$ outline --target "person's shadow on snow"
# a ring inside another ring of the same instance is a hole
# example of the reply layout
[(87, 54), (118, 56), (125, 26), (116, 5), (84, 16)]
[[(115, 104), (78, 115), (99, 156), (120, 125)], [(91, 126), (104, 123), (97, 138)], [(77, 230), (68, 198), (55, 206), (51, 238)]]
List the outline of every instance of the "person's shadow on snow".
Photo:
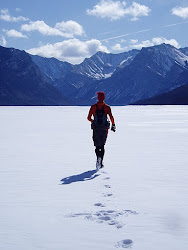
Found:
[(91, 180), (99, 176), (101, 174), (97, 174), (98, 170), (93, 170), (85, 172), (84, 172), (80, 174), (67, 177), (66, 177), (61, 180), (62, 184), (62, 185), (69, 184), (76, 182), (86, 181)]

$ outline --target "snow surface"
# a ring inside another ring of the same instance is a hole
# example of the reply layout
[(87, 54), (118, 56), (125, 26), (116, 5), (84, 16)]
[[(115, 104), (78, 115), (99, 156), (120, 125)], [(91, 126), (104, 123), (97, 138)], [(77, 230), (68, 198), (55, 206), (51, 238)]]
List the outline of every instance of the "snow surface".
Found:
[(188, 106), (127, 106), (125, 107), (112, 107), (117, 127), (116, 134), (110, 131), (106, 145), (105, 168), (96, 172), (95, 167), (95, 157), (89, 122), (86, 119), (89, 107), (1, 107), (0, 112), (1, 121), (0, 126), (0, 172), (1, 176), (0, 189), (0, 250), (33, 250), (37, 249), (54, 250), (82, 250), (97, 249), (106, 250), (128, 248), (136, 250), (186, 250), (188, 245), (188, 212), (188, 160), (187, 156), (188, 140)]

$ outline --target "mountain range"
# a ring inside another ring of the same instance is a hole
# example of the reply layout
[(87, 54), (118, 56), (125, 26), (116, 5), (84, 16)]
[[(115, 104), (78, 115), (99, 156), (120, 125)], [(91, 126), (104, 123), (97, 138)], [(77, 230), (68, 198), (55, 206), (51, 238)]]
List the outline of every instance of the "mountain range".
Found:
[(111, 105), (150, 104), (188, 104), (188, 48), (182, 48), (178, 49), (168, 44), (163, 44), (154, 46), (117, 54), (98, 52), (89, 58), (86, 58), (81, 64), (75, 65), (52, 58), (44, 58), (39, 56), (31, 55), (25, 52), (17, 49), (0, 47), (0, 105), (89, 105), (96, 101), (96, 91), (104, 91), (106, 94), (106, 102)]
[(0, 105), (68, 105), (69, 103), (60, 91), (47, 82), (44, 77), (37, 65), (33, 62), (29, 54), (23, 51), (12, 49), (4, 48), (0, 46)]

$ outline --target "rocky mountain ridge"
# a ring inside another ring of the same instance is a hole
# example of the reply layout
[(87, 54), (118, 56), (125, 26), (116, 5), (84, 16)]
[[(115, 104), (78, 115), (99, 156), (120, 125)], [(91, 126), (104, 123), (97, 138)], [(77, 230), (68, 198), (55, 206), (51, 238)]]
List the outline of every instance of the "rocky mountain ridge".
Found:
[(38, 67), (31, 59), (31, 58), (26, 52), (11, 48), (12, 49), (4, 48), (0, 46), (0, 105), (55, 105), (67, 105), (70, 103), (63, 95), (60, 91), (55, 88), (45, 80)]
[[(98, 52), (90, 58), (86, 58), (80, 65), (73, 65), (66, 62), (62, 62), (54, 58), (45, 58), (38, 56), (30, 55), (22, 51), (0, 47), (0, 68), (1, 72), (0, 81), (0, 104), (8, 105), (12, 103), (12, 98), (19, 100), (16, 105), (89, 105), (95, 101), (97, 91), (105, 91), (106, 95), (106, 102), (112, 105), (122, 105), (133, 104), (168, 92), (173, 89), (188, 84), (188, 80), (185, 76), (188, 71), (188, 48), (183, 48), (179, 49), (167, 44), (160, 45), (144, 48), (139, 51), (135, 50), (118, 54), (114, 54)], [(22, 93), (28, 94), (29, 101), (24, 101), (22, 94), (16, 94), (20, 91)], [(37, 96), (42, 101), (33, 101)], [(43, 95), (48, 99), (44, 101)], [(25, 71), (25, 67), (31, 69)], [(28, 92), (29, 87), (33, 90)], [(6, 59), (11, 56), (11, 60)], [(58, 98), (53, 97), (57, 94)], [(12, 91), (10, 96), (9, 90)], [(54, 96), (50, 98), (50, 94)], [(34, 95), (30, 98), (29, 95)]]

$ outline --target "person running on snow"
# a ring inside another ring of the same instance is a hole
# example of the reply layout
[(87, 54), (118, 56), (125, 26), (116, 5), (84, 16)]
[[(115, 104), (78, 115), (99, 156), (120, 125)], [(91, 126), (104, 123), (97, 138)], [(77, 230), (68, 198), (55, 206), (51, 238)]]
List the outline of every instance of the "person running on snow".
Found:
[(99, 168), (104, 167), (103, 163), (103, 159), (105, 151), (104, 146), (105, 145), (108, 133), (108, 129), (110, 128), (110, 123), (107, 116), (109, 116), (112, 124), (111, 129), (114, 133), (116, 130), (116, 128), (113, 115), (112, 114), (110, 106), (105, 103), (104, 101), (105, 97), (105, 93), (103, 92), (99, 92), (97, 93), (98, 97), (98, 102), (94, 104), (90, 107), (89, 113), (87, 118), (91, 123), (91, 127), (93, 130), (93, 139), (95, 148), (95, 152), (97, 157), (96, 167)]

